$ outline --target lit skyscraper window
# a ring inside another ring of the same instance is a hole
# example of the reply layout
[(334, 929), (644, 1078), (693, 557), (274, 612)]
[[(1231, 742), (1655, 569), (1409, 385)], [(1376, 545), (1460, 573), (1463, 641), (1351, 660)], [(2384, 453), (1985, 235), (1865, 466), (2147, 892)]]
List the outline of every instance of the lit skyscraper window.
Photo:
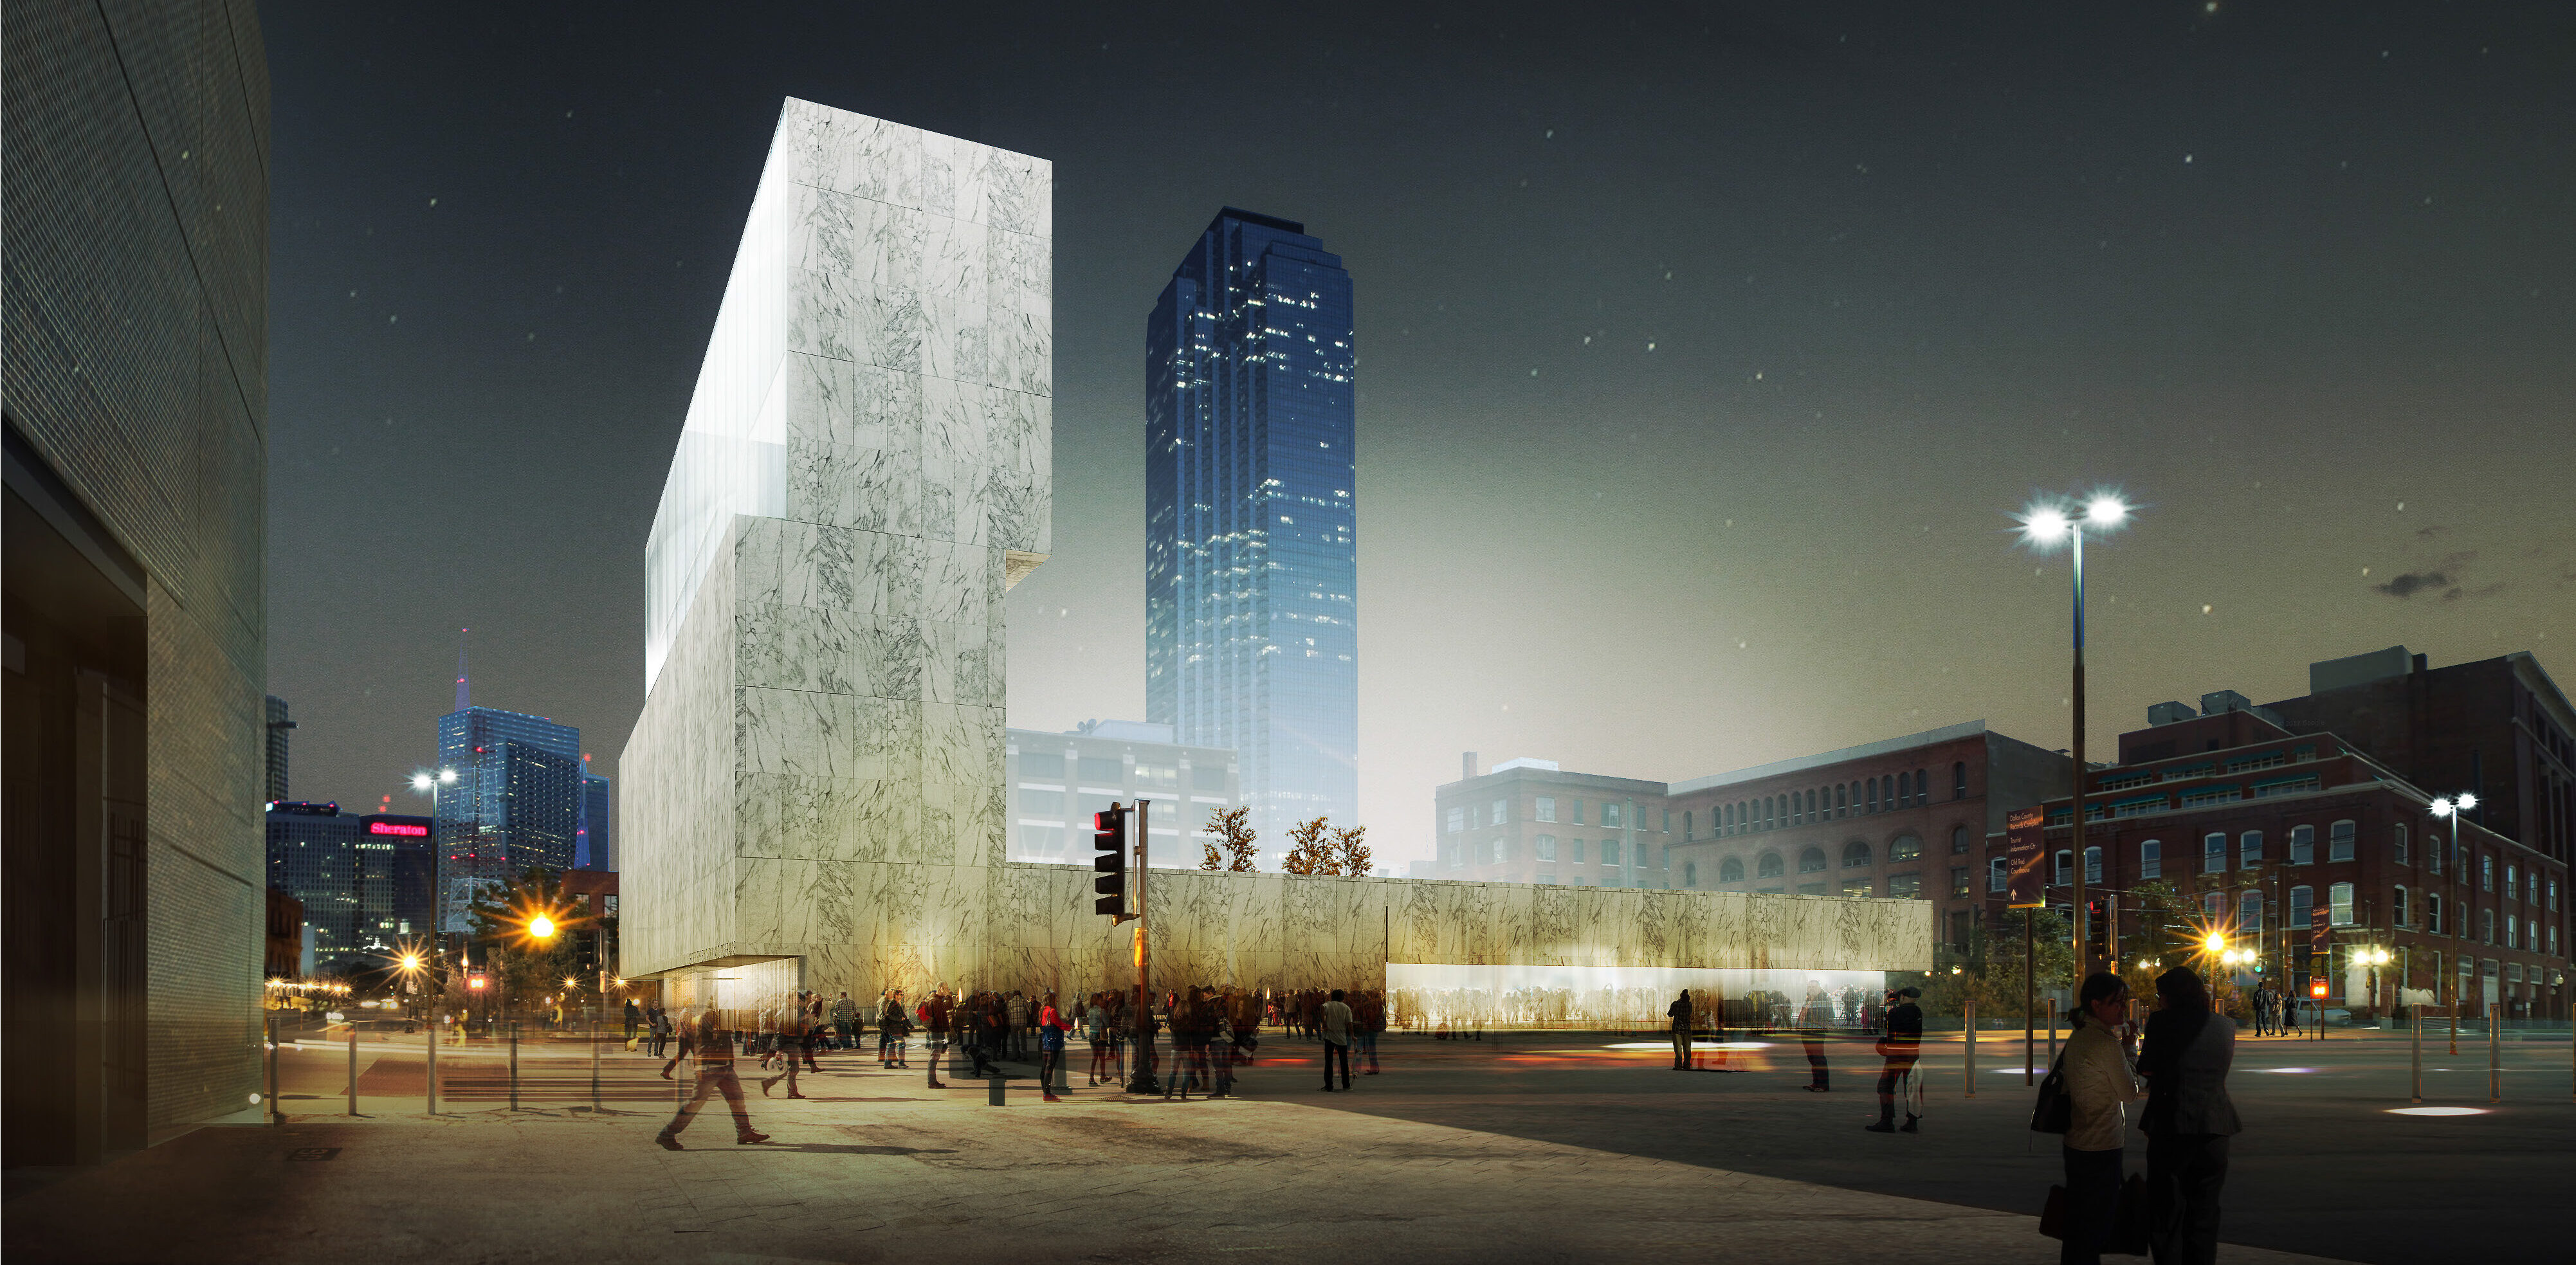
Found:
[(1179, 743), (1236, 750), (1242, 794), (1269, 849), (1283, 848), (1287, 825), (1319, 814), (1356, 825), (1356, 675), (1353, 330), (1351, 281), (1341, 262), (1296, 223), (1227, 207), (1214, 219), (1174, 272), (1151, 317), (1147, 341), (1147, 719), (1174, 726)]

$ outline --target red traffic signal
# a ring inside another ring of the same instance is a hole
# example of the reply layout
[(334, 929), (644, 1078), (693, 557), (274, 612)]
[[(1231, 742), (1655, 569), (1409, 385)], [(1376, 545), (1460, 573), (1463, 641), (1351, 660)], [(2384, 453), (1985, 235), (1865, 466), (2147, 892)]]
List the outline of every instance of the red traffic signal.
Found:
[(2324, 999), (2328, 997), (2328, 982), (2320, 977), (2311, 980), (2310, 989), (2311, 997), (2317, 999)]

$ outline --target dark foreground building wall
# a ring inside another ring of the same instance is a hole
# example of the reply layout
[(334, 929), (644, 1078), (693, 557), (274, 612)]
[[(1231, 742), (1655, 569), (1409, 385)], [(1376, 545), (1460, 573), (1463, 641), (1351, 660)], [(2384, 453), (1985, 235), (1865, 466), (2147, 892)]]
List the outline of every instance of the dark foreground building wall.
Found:
[(0, 406), (6, 418), (5, 805), (0, 1005), (7, 1164), (63, 1163), (145, 1144), (175, 1127), (247, 1109), (255, 1089), (263, 939), (265, 336), (268, 89), (255, 7), (247, 2), (12, 2), (0, 31), (6, 238), (0, 300)]

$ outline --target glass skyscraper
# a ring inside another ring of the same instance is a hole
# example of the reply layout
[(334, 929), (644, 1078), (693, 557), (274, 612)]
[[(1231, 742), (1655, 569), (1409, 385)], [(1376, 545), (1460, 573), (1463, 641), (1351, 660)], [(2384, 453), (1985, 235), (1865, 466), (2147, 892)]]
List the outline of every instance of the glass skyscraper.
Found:
[(1178, 743), (1236, 750), (1241, 793), (1271, 859), (1281, 854), (1289, 824), (1319, 815), (1356, 824), (1356, 675), (1353, 330), (1351, 281), (1340, 260), (1294, 222), (1226, 207), (1181, 262), (1154, 309), (1147, 336), (1147, 719), (1173, 726)]
[(440, 767), (455, 769), (457, 782), (441, 790), (435, 812), (441, 871), (438, 915), (440, 931), (468, 932), (467, 914), (475, 889), (540, 866), (559, 871), (574, 867), (584, 808), (583, 769), (578, 730), (535, 716), (473, 705), (439, 718)]

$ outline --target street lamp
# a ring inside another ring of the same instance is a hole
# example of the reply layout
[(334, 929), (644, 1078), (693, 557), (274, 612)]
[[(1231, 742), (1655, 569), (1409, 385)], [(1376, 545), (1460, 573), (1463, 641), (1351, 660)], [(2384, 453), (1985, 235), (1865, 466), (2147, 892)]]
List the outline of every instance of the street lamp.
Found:
[(2451, 891), (2446, 916), (2453, 948), (2450, 962), (2443, 971), (2443, 990), (2448, 1002), (2450, 1054), (2458, 1054), (2457, 1032), (2460, 1000), (2457, 987), (2459, 946), (2465, 914), (2460, 905), (2461, 871), (2465, 864), (2458, 841), (2460, 816), (2478, 807), (2476, 794), (2464, 792), (2452, 797), (2437, 797), (2428, 807), (2435, 816), (2448, 819), (2450, 826), (2449, 866)]
[[(2021, 525), (2025, 545), (2044, 555), (2065, 544), (2072, 550), (2072, 759), (2074, 764), (2072, 842), (2074, 861), (2072, 880), (2072, 949), (2080, 971), (2089, 969), (2084, 888), (2086, 860), (2085, 660), (2085, 623), (2083, 543), (2086, 534), (2105, 535), (2126, 525), (2132, 509), (2116, 490), (2097, 489), (2080, 500), (2040, 497), (2016, 517)], [(2112, 959), (2117, 957), (2116, 937), (2109, 924), (2115, 915), (2106, 902), (2105, 931)]]
[(432, 855), (432, 904), (429, 933), (434, 936), (439, 934), (438, 906), (442, 889), (441, 883), (444, 859), (437, 833), (439, 818), (439, 802), (441, 789), (455, 784), (459, 777), (453, 768), (443, 767), (433, 771), (417, 771), (410, 780), (410, 787), (417, 793), (427, 793), (431, 799), (430, 843)]

